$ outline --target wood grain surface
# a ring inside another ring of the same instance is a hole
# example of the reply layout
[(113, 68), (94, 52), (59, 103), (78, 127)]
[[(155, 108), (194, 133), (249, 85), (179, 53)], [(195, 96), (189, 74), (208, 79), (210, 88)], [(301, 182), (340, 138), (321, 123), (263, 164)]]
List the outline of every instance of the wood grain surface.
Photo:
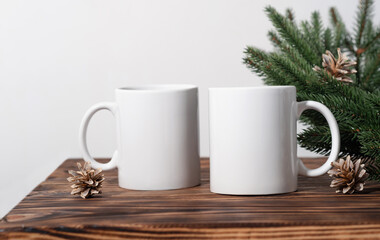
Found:
[[(235, 196), (214, 194), (209, 191), (209, 159), (201, 159), (202, 182), (200, 186), (185, 189), (165, 191), (137, 191), (118, 188), (117, 170), (104, 172), (106, 179), (103, 189), (103, 194), (86, 200), (79, 197), (70, 195), (70, 184), (66, 181), (68, 169), (75, 169), (75, 163), (79, 160), (67, 160), (42, 183), (37, 187), (4, 218), (0, 222), (0, 239), (111, 239), (134, 238), (173, 239), (254, 239), (353, 239), (380, 239), (380, 184), (369, 183), (362, 194), (345, 195), (337, 194), (329, 185), (331, 179), (326, 175), (314, 178), (299, 177), (298, 191), (286, 194), (263, 196)], [(318, 167), (324, 159), (306, 159), (307, 166)]]

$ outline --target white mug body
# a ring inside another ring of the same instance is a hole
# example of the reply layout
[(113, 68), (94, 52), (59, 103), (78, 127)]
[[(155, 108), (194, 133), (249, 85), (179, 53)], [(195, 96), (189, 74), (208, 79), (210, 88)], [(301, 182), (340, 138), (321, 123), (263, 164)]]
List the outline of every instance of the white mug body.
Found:
[[(220, 88), (210, 88), (209, 93), (210, 147), (210, 187), (212, 192), (224, 194), (247, 195), (255, 195), (276, 194), (290, 192), (297, 190), (297, 180), (298, 174), (310, 177), (319, 176), (326, 173), (331, 167), (331, 163), (337, 159), (340, 151), (340, 137), (338, 124), (330, 110), (323, 104), (313, 101), (296, 102), (296, 88), (291, 86)], [(331, 149), (330, 154), (323, 166), (313, 169), (307, 168), (297, 156), (296, 133), (297, 135), (296, 123), (303, 111), (309, 109), (316, 110), (324, 116), (330, 129), (331, 137)]]
[(118, 152), (119, 150), (118, 161), (119, 185), (124, 188), (142, 190), (160, 190), (184, 188), (200, 184), (200, 172), (198, 116), (198, 89), (193, 86), (172, 85), (166, 86), (159, 86), (151, 86), (122, 88), (116, 90), (117, 116)]
[[(115, 89), (116, 102), (104, 102), (93, 105), (84, 115), (80, 129), (80, 144), (82, 148), (84, 160), (91, 162), (93, 167), (108, 170), (118, 167), (119, 187), (137, 190), (167, 190), (191, 187), (200, 184), (199, 130), (198, 125), (198, 90), (196, 86), (179, 84), (175, 85), (146, 85)], [(87, 127), (91, 118), (98, 110), (108, 110), (112, 112), (116, 120), (117, 149), (109, 162), (105, 164), (95, 161), (89, 153), (86, 140)]]
[(296, 103), (296, 89), (292, 86), (280, 86), (278, 87), (217, 88), (210, 88), (209, 93), (210, 148), (210, 187), (212, 192), (222, 194), (245, 195), (259, 195), (291, 192), (297, 190), (298, 160), (296, 154), (296, 122), (297, 118)]

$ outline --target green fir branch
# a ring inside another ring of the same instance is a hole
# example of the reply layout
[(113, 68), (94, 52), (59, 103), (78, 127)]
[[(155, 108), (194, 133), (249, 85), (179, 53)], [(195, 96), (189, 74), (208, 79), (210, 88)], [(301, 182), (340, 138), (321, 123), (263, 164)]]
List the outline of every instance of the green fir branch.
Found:
[(282, 38), (287, 41), (290, 45), (296, 47), (300, 52), (303, 57), (310, 63), (314, 65), (318, 64), (320, 62), (319, 57), (312, 49), (307, 41), (303, 38), (301, 33), (297, 27), (288, 19), (284, 17), (280, 14), (272, 7), (268, 6), (265, 9), (269, 18)]
[(295, 23), (295, 15), (293, 11), (293, 10), (288, 8), (287, 10), (286, 8), (286, 16), (294, 25)]
[[(320, 56), (323, 52), (322, 47), (320, 40), (313, 31), (312, 27), (309, 23), (308, 21), (302, 21), (300, 25), (301, 25), (301, 28), (304, 39), (306, 39), (313, 51), (314, 52)], [(317, 64), (314, 65), (322, 66), (321, 61)]]
[(359, 7), (359, 11), (357, 12), (357, 16), (356, 18), (357, 22), (355, 38), (356, 42), (357, 47), (361, 47), (361, 45), (363, 33), (367, 23), (371, 16), (370, 11), (371, 13), (371, 9), (373, 6), (373, 0), (361, 0), (360, 3)]
[(280, 48), (282, 43), (282, 41), (278, 35), (275, 31), (272, 30), (268, 32), (268, 37), (269, 39), (272, 43), (274, 47), (276, 47)]
[[(284, 17), (271, 7), (267, 7), (265, 11), (275, 27), (275, 31), (271, 31), (267, 34), (276, 49), (271, 52), (266, 52), (254, 47), (246, 47), (243, 61), (249, 69), (263, 78), (266, 85), (292, 85), (297, 87), (297, 101), (313, 100), (324, 104), (330, 109), (337, 121), (340, 130), (341, 140), (340, 156), (351, 155), (353, 159), (361, 158), (366, 162), (368, 171), (371, 179), (380, 181), (380, 49), (380, 28), (373, 25), (370, 12), (374, 1), (364, 0), (359, 11), (356, 31), (352, 38), (335, 8), (330, 8), (331, 27), (324, 28), (317, 11), (312, 14), (310, 22), (302, 20), (298, 28), (294, 20), (294, 14), (286, 12)], [(302, 114), (300, 120), (311, 126), (299, 134), (300, 145), (312, 151), (323, 154), (329, 154), (331, 146), (331, 135), (325, 119), (319, 112), (307, 110)], [(336, 55), (337, 48), (341, 48), (345, 54), (357, 61), (356, 69), (358, 74), (349, 76), (354, 80), (354, 84), (340, 82), (321, 66), (322, 61), (321, 54), (328, 50)], [(312, 69), (318, 65), (321, 69), (316, 72)]]
[(380, 40), (380, 29), (377, 29), (376, 34), (371, 38), (373, 39), (368, 40), (366, 44), (363, 47), (361, 51), (364, 52), (370, 48)]
[(312, 31), (312, 35), (313, 43), (315, 43), (315, 47), (317, 48), (319, 55), (318, 53), (319, 57), (323, 52), (324, 54), (325, 49), (321, 41), (322, 38), (323, 26), (322, 20), (321, 20), (319, 12), (315, 11), (312, 14), (311, 21)]
[(247, 47), (245, 50), (246, 57), (243, 59), (243, 63), (253, 72), (260, 76), (264, 76), (264, 82), (269, 85), (285, 85), (288, 83), (286, 80), (288, 76), (282, 72), (274, 68), (273, 63), (269, 61), (269, 55), (263, 51), (257, 48), (253, 47)]
[(362, 0), (361, 2), (360, 0), (359, 10), (357, 14), (357, 23), (355, 37), (357, 49), (356, 54), (356, 60), (357, 64), (356, 69), (357, 70), (356, 77), (356, 84), (359, 85), (361, 84), (361, 61), (362, 59), (361, 54), (365, 51), (362, 47), (362, 38), (366, 25), (370, 18), (370, 9), (372, 8), (373, 2), (372, 0)]
[(334, 33), (334, 39), (333, 46), (334, 50), (342, 46), (342, 41), (343, 43), (344, 37), (345, 27), (343, 21), (342, 21), (340, 16), (335, 8), (330, 8), (330, 15), (331, 23), (333, 27)]
[(324, 32), (323, 37), (324, 49), (326, 50), (333, 51), (332, 48), (332, 35), (331, 30), (330, 28), (326, 28)]
[(333, 53), (336, 54), (336, 49), (338, 48), (342, 48), (344, 44), (350, 52), (350, 55), (355, 56), (356, 52), (355, 48), (354, 50), (354, 45), (351, 37), (347, 31), (344, 23), (340, 15), (336, 9), (336, 8), (332, 7), (329, 11), (330, 17), (330, 21), (334, 31), (334, 39), (332, 47), (332, 49), (334, 49)]
[[(363, 80), (362, 85), (368, 89), (368, 90), (372, 91), (380, 89), (380, 50), (379, 48), (377, 54), (375, 57), (371, 58), (366, 58), (367, 62), (364, 68), (363, 75)], [(373, 84), (371, 84), (371, 79)]]

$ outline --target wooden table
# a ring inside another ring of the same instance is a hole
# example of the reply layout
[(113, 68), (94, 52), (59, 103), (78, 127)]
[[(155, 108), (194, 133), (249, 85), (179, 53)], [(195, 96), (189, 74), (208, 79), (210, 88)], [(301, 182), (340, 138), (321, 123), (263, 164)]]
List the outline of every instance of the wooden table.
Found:
[[(70, 195), (70, 184), (66, 181), (68, 169), (75, 169), (75, 160), (67, 160), (42, 183), (37, 187), (0, 222), (0, 239), (60, 239), (65, 238), (88, 239), (150, 238), (163, 239), (180, 239), (211, 238), (222, 239), (277, 238), (282, 239), (375, 238), (380, 238), (380, 184), (369, 184), (363, 193), (350, 195), (337, 194), (329, 185), (331, 179), (326, 175), (315, 178), (299, 177), (299, 187), (297, 192), (286, 194), (266, 196), (234, 196), (213, 194), (209, 190), (209, 159), (202, 159), (202, 185), (182, 190), (160, 191), (135, 191), (118, 188), (116, 170), (105, 172), (106, 180), (102, 195), (86, 200)], [(324, 159), (309, 160), (307, 165), (316, 167)]]

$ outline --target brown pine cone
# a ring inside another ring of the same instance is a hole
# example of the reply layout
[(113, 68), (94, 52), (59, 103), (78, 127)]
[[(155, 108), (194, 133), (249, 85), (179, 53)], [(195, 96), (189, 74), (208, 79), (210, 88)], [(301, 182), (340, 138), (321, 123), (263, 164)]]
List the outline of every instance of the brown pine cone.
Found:
[(365, 164), (361, 164), (361, 159), (359, 159), (354, 162), (352, 161), (350, 156), (346, 156), (346, 160), (340, 158), (338, 162), (332, 162), (332, 166), (336, 168), (328, 171), (329, 176), (334, 178), (331, 183), (330, 187), (336, 188), (336, 193), (340, 192), (352, 194), (356, 191), (361, 191), (364, 189), (365, 181), (368, 177), (368, 173), (366, 173)]
[(105, 179), (101, 169), (92, 170), (90, 162), (85, 162), (83, 169), (79, 161), (77, 164), (79, 171), (75, 171), (71, 170), (67, 171), (73, 176), (67, 178), (68, 181), (74, 184), (70, 187), (74, 189), (71, 192), (72, 195), (79, 195), (83, 198), (91, 197), (95, 194), (101, 194), (101, 190), (102, 184)]
[[(339, 81), (343, 82), (352, 83), (353, 81), (348, 75), (356, 73), (356, 69), (351, 69), (351, 67), (357, 64), (356, 62), (352, 61), (344, 54), (342, 54), (340, 48), (337, 49), (338, 55), (338, 59), (336, 59), (332, 53), (330, 51), (326, 50), (326, 54), (322, 54), (322, 65), (327, 72), (333, 76)], [(320, 67), (316, 66), (312, 69), (316, 71), (321, 71), (322, 69)]]

